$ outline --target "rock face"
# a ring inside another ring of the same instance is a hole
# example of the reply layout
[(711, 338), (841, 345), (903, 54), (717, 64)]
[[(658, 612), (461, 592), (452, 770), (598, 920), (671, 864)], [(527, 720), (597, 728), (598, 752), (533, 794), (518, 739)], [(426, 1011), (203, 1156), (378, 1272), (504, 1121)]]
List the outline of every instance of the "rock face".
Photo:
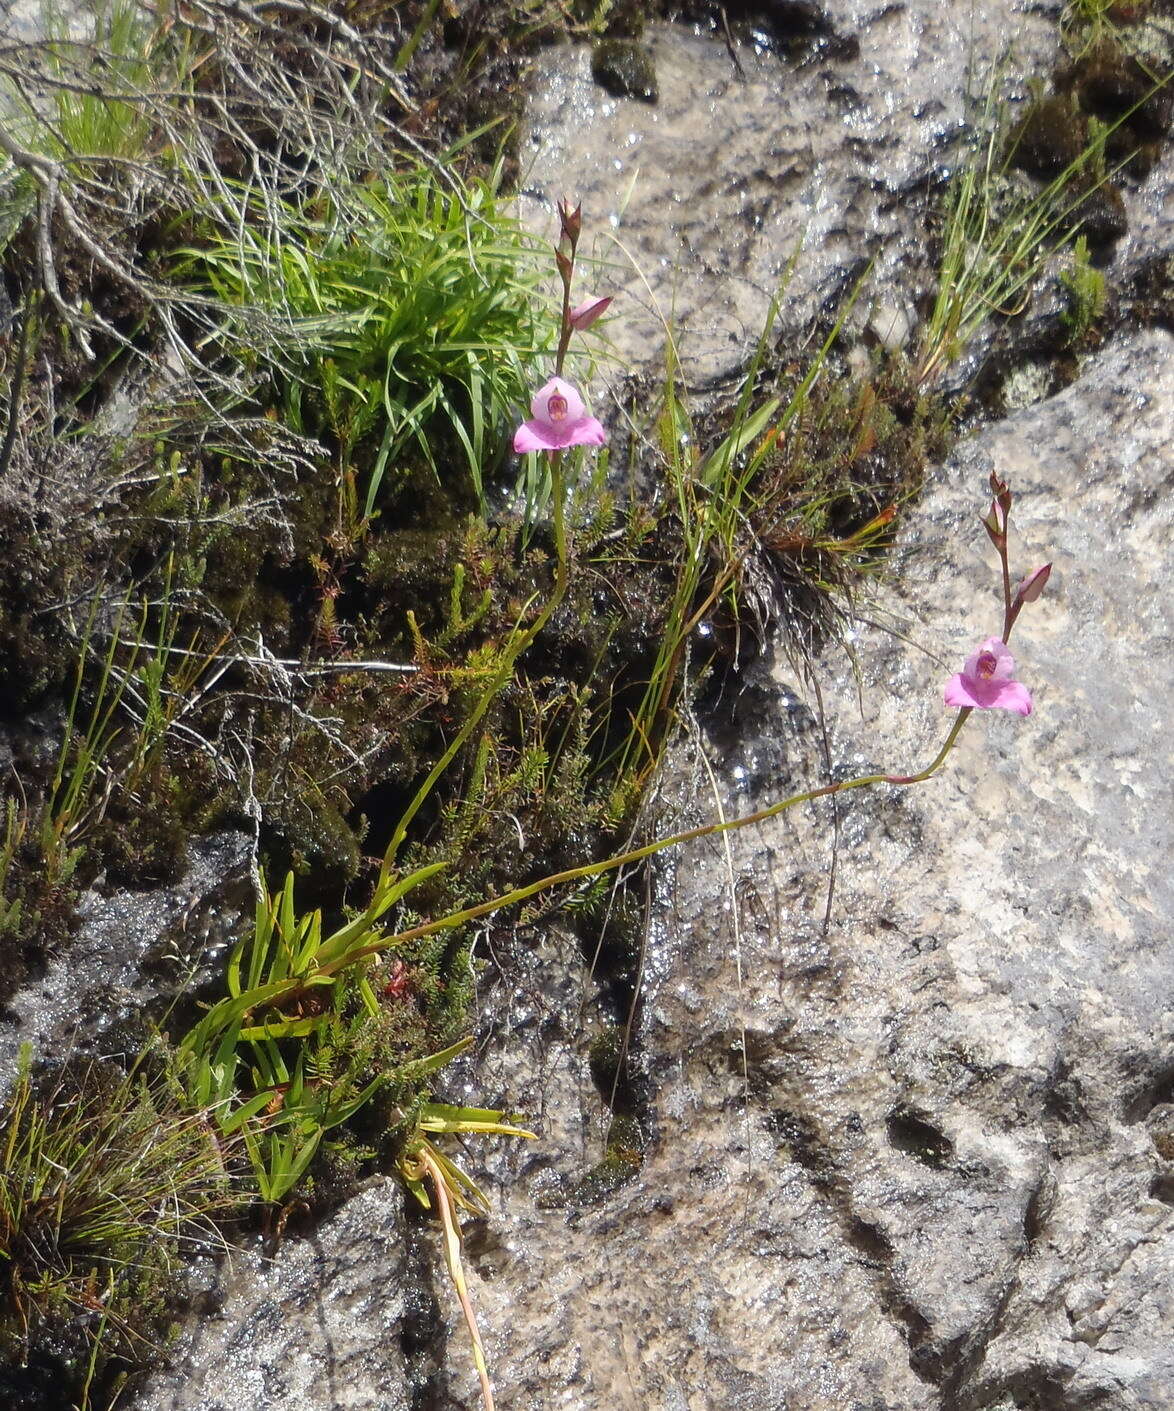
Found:
[[(639, 1177), (608, 1200), (582, 1209), (539, 1209), (553, 1177), (599, 1157), (600, 1140), (498, 1158), (499, 1202), (475, 1297), (483, 1313), (502, 1407), (878, 1408), (1168, 1408), (1174, 1380), (1169, 1301), (1174, 1282), (1174, 1152), (1169, 701), (1174, 673), (1168, 596), (1174, 340), (1159, 332), (1121, 340), (1063, 393), (962, 444), (912, 518), (900, 583), (877, 607), (895, 631), (871, 630), (857, 642), (864, 716), (850, 671), (822, 684), (833, 766), (843, 774), (924, 766), (947, 730), (940, 685), (976, 641), (1000, 628), (995, 559), (977, 522), (993, 467), (1017, 490), (1015, 554), (1025, 570), (1049, 556), (1056, 564), (1046, 596), (1022, 616), (1014, 644), (1037, 707), (1029, 720), (996, 712), (973, 717), (941, 775), (921, 787), (842, 796), (835, 891), (826, 933), (822, 921), (835, 832), (827, 801), (729, 837), (740, 925), (735, 929), (724, 849), (711, 843), (678, 858), (657, 904), (639, 1041), (650, 1086), (653, 1135)], [(793, 703), (804, 690), (781, 672), (748, 686), (749, 714), (774, 714), (773, 741), (747, 734), (723, 770), (762, 789), (723, 800), (729, 815), (820, 779), (819, 730)], [(551, 1015), (545, 1030), (511, 1024), (498, 1070), (481, 1075), (558, 1134), (580, 1123), (588, 1076), (581, 1044), (577, 1066)], [(706, 797), (687, 749), (678, 762), (681, 797)], [(455, 1404), (475, 1404), (466, 1378)]]
[(21, 1045), (29, 1044), (37, 1054), (87, 1053), (100, 1034), (170, 994), (185, 978), (196, 987), (217, 971), (253, 904), (251, 877), (251, 838), (240, 832), (224, 832), (191, 842), (185, 875), (173, 886), (145, 892), (118, 891), (106, 897), (91, 889), (78, 901), (79, 926), (66, 955), (51, 961), (44, 976), (18, 990), (0, 1010), (0, 1096), (7, 1091), (15, 1074)]
[[(1014, 484), (1017, 562), (1056, 562), (1046, 596), (1022, 616), (1014, 644), (1036, 713), (975, 715), (942, 773), (924, 786), (842, 796), (831, 923), (822, 924), (836, 830), (826, 801), (729, 837), (738, 926), (723, 847), (699, 844), (664, 868), (656, 898), (637, 1042), (647, 1088), (648, 1145), (638, 1177), (608, 1197), (590, 1200), (580, 1179), (602, 1153), (601, 1103), (590, 1074), (589, 1037), (572, 1023), (587, 979), (578, 952), (553, 938), (509, 964), (485, 999), (484, 1052), (469, 1091), (525, 1110), (542, 1134), (537, 1145), (499, 1150), (488, 1164), (495, 1216), (468, 1240), (471, 1278), (502, 1408), (869, 1408), (873, 1411), (1167, 1410), (1174, 1379), (1169, 1304), (1174, 1278), (1174, 1108), (1168, 700), (1174, 687), (1168, 600), (1174, 339), (1156, 331), (1112, 344), (1067, 391), (966, 441), (937, 476), (904, 540), (900, 591), (884, 593), (874, 615), (897, 631), (871, 629), (856, 642), (864, 715), (850, 670), (822, 678), (833, 766), (846, 774), (927, 764), (947, 726), (939, 688), (975, 641), (999, 627), (994, 559), (976, 522), (992, 467)], [(477, 1390), (433, 1248), (437, 1303), (405, 1307), (405, 1292), (429, 1277), (404, 1230), (399, 1192), (381, 1186), (351, 1203), (309, 1243), (291, 1242), (271, 1269), (249, 1260), (229, 1284), (220, 1318), (197, 1330), (176, 1368), (140, 1402), (140, 1410), (337, 1407), (476, 1406)], [(729, 815), (823, 778), (819, 730), (802, 688), (781, 668), (746, 684), (737, 739), (714, 742)], [(672, 779), (682, 801), (707, 797), (692, 750), (681, 749)]]
[(1016, 64), (1005, 66), (1021, 83), (1049, 66), (1056, 47), (1056, 18), (1010, 0), (970, 6), (927, 0), (895, 6), (842, 0), (823, 7), (833, 30), (854, 40), (793, 64), (745, 43), (736, 47), (738, 68), (719, 35), (693, 34), (679, 26), (649, 27), (660, 95), (655, 107), (634, 98), (613, 98), (593, 83), (588, 46), (546, 50), (534, 70), (522, 149), (522, 215), (551, 240), (558, 234), (555, 199), (568, 194), (581, 202), (600, 268), (591, 275), (600, 292), (619, 294), (609, 330), (620, 367), (662, 366), (667, 323), (690, 372), (703, 381), (741, 367), (762, 331), (772, 299), (782, 289), (783, 322), (799, 326), (827, 301), (839, 302), (875, 257), (874, 289), (888, 291), (872, 308), (859, 310), (883, 341), (899, 337), (911, 322), (911, 301), (928, 287), (922, 219), (926, 186), (947, 159), (947, 145), (962, 129), (970, 86), (972, 111), (1011, 43)]
[(205, 1315), (177, 1349), (172, 1368), (135, 1403), (143, 1411), (328, 1411), (407, 1411), (417, 1403), (412, 1394), (427, 1384), (428, 1342), (435, 1341), (436, 1323), (426, 1277), (410, 1257), (400, 1186), (390, 1181), (377, 1183), (353, 1199), (311, 1239), (286, 1243), (274, 1261), (255, 1253), (234, 1255), (231, 1267), (211, 1276), (203, 1301)]

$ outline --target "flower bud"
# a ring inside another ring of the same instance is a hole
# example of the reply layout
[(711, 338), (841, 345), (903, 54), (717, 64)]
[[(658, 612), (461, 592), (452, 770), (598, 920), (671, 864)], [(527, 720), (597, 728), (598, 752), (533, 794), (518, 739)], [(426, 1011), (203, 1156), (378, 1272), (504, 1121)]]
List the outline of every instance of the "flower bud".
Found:
[(568, 289), (572, 278), (573, 270), (573, 261), (562, 249), (556, 249), (555, 254), (556, 264), (561, 278), (564, 284)]
[(581, 202), (572, 211), (568, 200), (560, 199), (557, 204), (560, 221), (562, 235), (567, 239), (573, 250), (577, 244), (581, 229)]
[(1040, 597), (1049, 578), (1052, 565), (1048, 563), (1036, 569), (1025, 577), (1019, 584), (1016, 595), (1016, 601), (1022, 604), (1033, 602)]
[(568, 312), (568, 321), (571, 327), (577, 331), (582, 331), (591, 326), (606, 310), (612, 301), (611, 295), (602, 298), (590, 297)]
[(992, 503), (987, 515), (981, 521), (996, 549), (1001, 552), (1006, 548), (1007, 540), (1007, 521), (1006, 512), (999, 499), (995, 499)]

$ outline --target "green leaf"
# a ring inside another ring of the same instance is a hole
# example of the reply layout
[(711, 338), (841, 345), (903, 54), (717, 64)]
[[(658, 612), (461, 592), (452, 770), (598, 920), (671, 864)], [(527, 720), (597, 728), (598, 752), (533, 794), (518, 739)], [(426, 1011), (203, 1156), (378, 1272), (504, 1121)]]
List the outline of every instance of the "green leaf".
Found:
[(405, 1078), (413, 1081), (439, 1069), (468, 1049), (473, 1041), (471, 1037), (467, 1037), (435, 1054), (406, 1064), (400, 1071)]
[(323, 966), (343, 960), (349, 950), (363, 948), (381, 938), (372, 933), (374, 925), (388, 910), (413, 889), (445, 868), (448, 863), (439, 862), (429, 864), (394, 882), (390, 882), (390, 874), (381, 874), (372, 903), (354, 920), (335, 932), (320, 945), (317, 964)]

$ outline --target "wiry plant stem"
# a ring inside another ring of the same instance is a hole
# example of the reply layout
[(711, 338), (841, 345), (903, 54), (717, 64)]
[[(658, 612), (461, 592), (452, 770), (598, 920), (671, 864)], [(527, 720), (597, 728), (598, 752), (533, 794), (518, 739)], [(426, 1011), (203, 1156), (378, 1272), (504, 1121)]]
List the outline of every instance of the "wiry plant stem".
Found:
[(316, 977), (328, 976), (367, 957), (451, 929), (526, 900), (542, 891), (619, 869), (673, 847), (705, 837), (718, 835), (768, 820), (800, 804), (879, 784), (904, 787), (928, 780), (944, 763), (971, 712), (971, 707), (961, 708), (938, 754), (927, 767), (911, 775), (874, 773), (802, 791), (750, 814), (685, 830), (610, 858), (553, 874), (494, 898), (384, 938), (325, 965), (315, 972)]

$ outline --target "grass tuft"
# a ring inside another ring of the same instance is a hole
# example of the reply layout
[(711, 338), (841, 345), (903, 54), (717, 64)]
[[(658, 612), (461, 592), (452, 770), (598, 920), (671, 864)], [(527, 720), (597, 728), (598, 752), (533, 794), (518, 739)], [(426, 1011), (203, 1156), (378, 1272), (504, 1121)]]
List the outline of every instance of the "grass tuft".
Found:
[(105, 1065), (66, 1066), (47, 1082), (34, 1078), (26, 1048), (16, 1081), (0, 1115), (0, 1352), (10, 1364), (26, 1364), (31, 1357), (56, 1356), (64, 1384), (97, 1361), (143, 1366), (155, 1358), (166, 1324), (168, 1286), (179, 1252), (222, 1247), (212, 1221), (236, 1203), (225, 1173), (225, 1155), (204, 1116), (182, 1112), (163, 1083)]
[[(363, 516), (372, 516), (384, 491), (402, 486), (409, 446), (451, 491), (461, 494), (451, 465), (460, 464), (479, 502), (487, 475), (501, 464), (517, 411), (529, 401), (534, 368), (550, 345), (549, 323), (537, 318), (538, 269), (530, 242), (518, 224), (501, 210), (497, 175), (472, 179), (455, 190), (423, 165), (367, 185), (351, 184), (311, 203), (261, 203), (243, 190), (235, 194), (243, 220), (211, 230), (180, 256), (179, 276), (222, 301), (230, 311), (216, 342), (229, 357), (253, 360), (273, 385), (275, 404), (293, 431), (321, 439), (330, 447), (341, 473), (361, 461), (365, 484)], [(252, 334), (258, 310), (269, 312), (277, 337), (258, 345)]]

